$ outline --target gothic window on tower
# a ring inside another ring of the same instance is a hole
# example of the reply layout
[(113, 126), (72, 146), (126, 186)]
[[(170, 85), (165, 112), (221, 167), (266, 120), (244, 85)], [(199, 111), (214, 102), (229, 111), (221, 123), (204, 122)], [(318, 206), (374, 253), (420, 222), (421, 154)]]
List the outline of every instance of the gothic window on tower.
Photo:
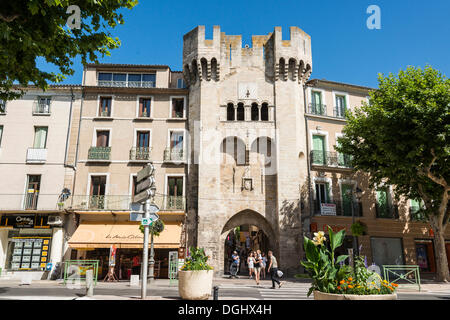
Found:
[(240, 121), (245, 121), (245, 113), (244, 104), (242, 103), (238, 103), (237, 112), (237, 120)]
[(233, 103), (228, 103), (227, 108), (227, 121), (234, 121), (235, 119), (235, 109)]
[(251, 110), (251, 120), (254, 121), (259, 121), (259, 109), (257, 103), (252, 103)]
[(267, 103), (263, 103), (261, 107), (261, 121), (268, 121), (269, 119), (268, 105)]

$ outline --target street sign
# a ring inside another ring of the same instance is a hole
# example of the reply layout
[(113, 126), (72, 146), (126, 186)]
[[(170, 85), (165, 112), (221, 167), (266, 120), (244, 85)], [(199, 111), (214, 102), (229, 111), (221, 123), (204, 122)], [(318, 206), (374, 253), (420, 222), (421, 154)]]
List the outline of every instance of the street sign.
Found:
[(137, 202), (133, 202), (131, 203), (130, 204), (130, 211), (144, 213), (143, 205), (141, 203)]
[(154, 191), (153, 193), (152, 189), (148, 189), (134, 196), (134, 202), (144, 202), (152, 196), (154, 195)]
[(142, 218), (141, 223), (141, 225), (146, 226), (150, 225), (153, 221), (152, 222), (150, 218)]
[(151, 214), (155, 214), (160, 211), (158, 206), (155, 204), (150, 204), (149, 209), (149, 213)]
[(150, 176), (145, 179), (137, 183), (136, 188), (136, 193), (139, 193), (145, 190), (150, 188), (155, 185), (155, 178), (152, 176)]
[(156, 213), (152, 214), (154, 213), (150, 214), (150, 215), (149, 219), (153, 222), (159, 219), (159, 217)]
[(143, 213), (141, 212), (130, 212), (130, 221), (141, 221), (143, 216)]
[(137, 173), (137, 177), (136, 182), (139, 182), (148, 177), (152, 175), (154, 171), (154, 166), (150, 163), (149, 163), (142, 169)]

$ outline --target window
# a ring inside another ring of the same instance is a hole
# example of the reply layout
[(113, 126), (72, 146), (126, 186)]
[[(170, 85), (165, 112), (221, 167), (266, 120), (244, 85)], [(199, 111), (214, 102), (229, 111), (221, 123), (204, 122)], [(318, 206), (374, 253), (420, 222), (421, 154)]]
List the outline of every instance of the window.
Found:
[(227, 121), (234, 121), (235, 119), (235, 109), (233, 103), (228, 103), (227, 108)]
[(436, 272), (435, 258), (434, 251), (433, 240), (416, 240), (415, 242), (416, 252), (417, 264), (420, 268), (420, 272)]
[(238, 103), (237, 112), (237, 120), (240, 121), (244, 121), (245, 119), (245, 111), (243, 103)]
[(151, 98), (139, 98), (139, 117), (150, 118), (151, 112)]
[(51, 97), (38, 97), (37, 104), (35, 107), (36, 108), (32, 111), (36, 114), (49, 114), (50, 112)]
[(96, 147), (108, 147), (109, 145), (109, 138), (110, 132), (106, 130), (100, 130), (96, 132), (98, 133), (97, 134)]
[(353, 211), (355, 210), (354, 205), (354, 192), (353, 194), (354, 185), (352, 184), (341, 184), (342, 209), (342, 215), (344, 216), (348, 216), (357, 215), (357, 212)]
[(39, 195), (40, 187), (41, 176), (39, 175), (28, 175), (27, 178), (27, 188), (25, 200), (25, 210), (36, 210), (37, 208), (37, 204)]
[(138, 74), (116, 73), (108, 73), (100, 72), (98, 75), (98, 85), (101, 86), (126, 87), (126, 86), (131, 87), (155, 87), (156, 74)]
[(373, 257), (373, 262), (382, 269), (382, 265), (404, 265), (404, 259), (403, 252), (402, 243), (400, 238), (384, 238), (373, 237), (371, 240), (372, 253)]
[(178, 79), (177, 80), (177, 88), (182, 88), (182, 89), (186, 88), (186, 85), (184, 79), (180, 78)]
[(322, 93), (319, 91), (313, 91), (311, 92), (312, 100), (310, 112), (310, 113), (315, 114), (321, 115), (325, 115), (325, 107), (322, 102)]
[[(37, 270), (44, 271), (48, 259), (50, 255), (51, 239), (50, 237), (22, 237), (18, 230), (11, 230), (8, 235), (9, 241), (8, 255), (6, 259), (6, 265), (12, 270)], [(28, 215), (23, 218), (33, 219), (35, 217)], [(14, 219), (14, 216), (10, 217)]]
[(33, 148), (38, 149), (44, 149), (46, 148), (46, 144), (48, 127), (35, 127), (35, 134), (34, 139)]
[(136, 147), (141, 148), (149, 148), (150, 132), (151, 131), (137, 131), (137, 136)]
[(128, 86), (131, 87), (141, 87), (142, 74), (128, 74)]
[(106, 181), (107, 177), (105, 176), (91, 176), (90, 198), (89, 206), (90, 208), (99, 209), (103, 209), (104, 207), (105, 201), (104, 196), (105, 198), (106, 188)]
[(397, 218), (398, 216), (397, 207), (393, 205), (392, 200), (390, 194), (390, 189), (378, 189), (380, 190), (376, 190), (377, 203), (376, 204), (376, 214), (377, 218)]
[(156, 74), (143, 74), (142, 77), (142, 87), (155, 87), (156, 81)]
[(112, 73), (99, 73), (98, 78), (99, 81), (112, 81)]
[(170, 135), (169, 140), (170, 145), (166, 150), (164, 154), (164, 160), (166, 161), (170, 160), (174, 161), (180, 161), (184, 159), (184, 147), (183, 143), (184, 139), (184, 132), (182, 131), (170, 131)]
[(261, 107), (261, 121), (268, 121), (269, 119), (268, 105), (267, 103), (263, 103)]
[(423, 201), (419, 200), (411, 199), (410, 202), (410, 216), (412, 220), (420, 221), (425, 220), (425, 216), (424, 215), (420, 210), (423, 209)]
[(167, 192), (168, 197), (167, 198), (167, 209), (175, 209), (182, 210), (183, 208), (183, 177), (168, 177), (167, 184), (168, 189)]
[(112, 97), (100, 97), (99, 116), (102, 117), (110, 117), (111, 115)]
[(315, 204), (316, 210), (316, 212), (320, 213), (321, 211), (321, 204), (324, 203), (329, 203), (330, 201), (330, 197), (329, 192), (330, 188), (329, 187), (329, 183), (323, 182), (316, 182), (315, 186), (316, 198)]
[(340, 118), (344, 118), (345, 117), (346, 105), (346, 97), (342, 95), (336, 95), (335, 100), (336, 98), (335, 116), (336, 117)]
[(325, 142), (325, 136), (319, 135), (313, 135), (313, 148), (311, 157), (312, 159), (313, 164), (315, 164), (324, 165), (325, 163), (326, 158), (325, 151), (326, 153)]
[(2, 141), (3, 129), (3, 125), (0, 125), (0, 148), (1, 146)]
[(171, 117), (174, 118), (184, 118), (184, 98), (172, 98), (172, 112)]
[(0, 114), (5, 114), (6, 112), (6, 102), (4, 100), (0, 99)]
[(113, 74), (113, 78), (114, 86), (116, 86), (125, 87), (126, 85), (127, 78), (127, 74)]
[(259, 119), (259, 109), (257, 104), (256, 103), (252, 103), (251, 110), (251, 120), (254, 121), (258, 121)]

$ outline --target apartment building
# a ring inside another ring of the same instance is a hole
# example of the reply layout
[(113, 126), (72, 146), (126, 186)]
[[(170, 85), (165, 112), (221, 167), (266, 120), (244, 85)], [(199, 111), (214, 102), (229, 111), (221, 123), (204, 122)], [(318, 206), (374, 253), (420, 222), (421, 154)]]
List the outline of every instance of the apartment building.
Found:
[[(327, 231), (327, 225), (331, 226), (335, 231), (345, 229), (347, 236), (342, 250), (342, 254), (352, 247), (353, 243), (351, 228), (353, 221), (358, 221), (366, 225), (366, 233), (357, 239), (358, 246), (361, 246), (361, 254), (368, 257), (369, 264), (374, 263), (379, 266), (386, 265), (418, 265), (423, 275), (431, 274), (436, 271), (433, 240), (433, 232), (428, 223), (424, 222), (418, 211), (420, 203), (414, 200), (402, 199), (398, 202), (394, 199), (393, 186), (384, 186), (374, 190), (369, 188), (366, 174), (353, 171), (351, 157), (336, 152), (335, 147), (346, 123), (345, 112), (368, 102), (370, 88), (324, 80), (314, 79), (308, 81), (305, 88), (307, 102), (305, 116), (308, 135), (310, 179), (309, 199), (308, 203), (309, 211), (305, 211), (303, 217), (310, 226), (310, 232)], [(447, 256), (450, 257), (450, 231), (447, 231)]]
[(0, 102), (0, 173), (2, 178), (0, 185), (0, 263), (3, 277), (16, 278), (21, 276), (25, 270), (35, 279), (46, 279), (51, 276), (45, 269), (49, 267), (53, 270), (60, 265), (66, 248), (64, 238), (67, 233), (66, 226), (70, 219), (63, 209), (63, 201), (69, 196), (71, 181), (74, 176), (72, 155), (67, 147), (72, 131), (72, 119), (79, 112), (81, 97), (81, 87), (68, 85), (58, 86), (54, 85), (44, 92), (36, 88), (27, 88), (24, 96), (16, 101)]
[(139, 229), (140, 222), (130, 216), (130, 207), (135, 191), (137, 173), (147, 162), (152, 162), (155, 167), (155, 175), (157, 190), (155, 201), (161, 210), (159, 214), (165, 225), (165, 231), (155, 238), (156, 276), (167, 277), (169, 252), (176, 251), (183, 255), (182, 227), (185, 215), (186, 171), (186, 135), (188, 96), (181, 73), (172, 71), (168, 66), (152, 65), (89, 64), (84, 67), (83, 80), (83, 101), (77, 143), (76, 178), (74, 182), (72, 195), (65, 203), (65, 209), (75, 214), (78, 220), (76, 230), (69, 240), (70, 254), (71, 259), (95, 259), (100, 261), (99, 277), (104, 277), (107, 271), (110, 246), (115, 245), (118, 249), (117, 256), (120, 261), (117, 266), (117, 273), (121, 279), (129, 279), (132, 266), (132, 257), (142, 256), (142, 245), (143, 235)]

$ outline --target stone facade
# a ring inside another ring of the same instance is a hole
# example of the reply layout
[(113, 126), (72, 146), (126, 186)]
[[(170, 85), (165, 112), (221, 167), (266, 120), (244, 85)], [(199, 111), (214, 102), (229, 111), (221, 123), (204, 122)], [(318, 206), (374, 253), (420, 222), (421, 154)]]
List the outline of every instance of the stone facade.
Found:
[[(218, 26), (214, 27), (212, 40), (205, 39), (205, 27), (199, 26), (184, 36), (183, 61), (185, 79), (189, 87), (189, 125), (191, 154), (188, 169), (189, 192), (188, 197), (188, 244), (204, 247), (211, 258), (211, 263), (219, 274), (223, 272), (224, 240), (229, 231), (242, 224), (256, 225), (268, 236), (270, 245), (284, 270), (289, 274), (297, 273), (302, 255), (301, 243), (300, 197), (301, 183), (307, 178), (306, 145), (306, 134), (304, 122), (304, 106), (303, 85), (310, 75), (312, 66), (310, 37), (297, 27), (290, 28), (290, 40), (283, 40), (281, 28), (276, 27), (273, 33), (263, 36), (252, 36), (252, 47), (242, 45), (242, 36), (231, 36), (221, 32)], [(228, 112), (228, 108), (234, 108), (234, 112), (232, 117)], [(263, 119), (265, 111), (268, 115)], [(269, 150), (261, 146), (269, 146)]]

